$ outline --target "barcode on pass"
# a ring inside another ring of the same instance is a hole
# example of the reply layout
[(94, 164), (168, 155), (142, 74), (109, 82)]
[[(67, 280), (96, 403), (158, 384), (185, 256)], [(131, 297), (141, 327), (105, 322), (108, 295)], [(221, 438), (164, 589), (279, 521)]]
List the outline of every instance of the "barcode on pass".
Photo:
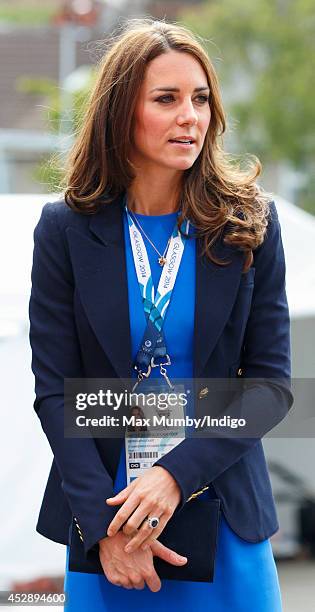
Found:
[(129, 459), (150, 458), (150, 459), (154, 458), (158, 458), (159, 455), (157, 451), (136, 451), (134, 452), (129, 452)]

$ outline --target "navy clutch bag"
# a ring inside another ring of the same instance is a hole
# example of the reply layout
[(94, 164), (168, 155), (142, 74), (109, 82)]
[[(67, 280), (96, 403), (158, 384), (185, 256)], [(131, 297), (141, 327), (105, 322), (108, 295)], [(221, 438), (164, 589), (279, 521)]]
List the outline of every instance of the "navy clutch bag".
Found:
[(175, 512), (158, 538), (160, 542), (188, 559), (185, 565), (178, 567), (168, 563), (158, 557), (154, 557), (154, 566), (161, 579), (207, 582), (213, 582), (220, 512), (220, 499), (194, 499), (186, 503), (181, 510)]
[[(183, 508), (175, 512), (169, 521), (158, 539), (164, 545), (187, 557), (188, 561), (184, 566), (174, 566), (162, 560), (158, 557), (154, 556), (154, 566), (161, 579), (207, 582), (213, 582), (215, 561), (220, 513), (220, 499), (195, 498), (185, 504)], [(69, 570), (78, 572), (104, 574), (99, 558), (98, 550), (90, 551), (87, 559), (84, 553), (83, 546), (73, 521), (70, 536)]]

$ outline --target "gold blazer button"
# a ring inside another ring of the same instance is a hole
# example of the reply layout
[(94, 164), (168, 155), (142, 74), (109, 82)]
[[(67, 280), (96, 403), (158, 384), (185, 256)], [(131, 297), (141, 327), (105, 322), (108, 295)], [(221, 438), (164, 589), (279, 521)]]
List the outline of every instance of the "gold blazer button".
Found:
[(199, 396), (198, 394), (199, 399), (201, 399), (207, 396), (209, 392), (209, 391), (208, 387), (206, 387), (202, 388), (199, 392)]

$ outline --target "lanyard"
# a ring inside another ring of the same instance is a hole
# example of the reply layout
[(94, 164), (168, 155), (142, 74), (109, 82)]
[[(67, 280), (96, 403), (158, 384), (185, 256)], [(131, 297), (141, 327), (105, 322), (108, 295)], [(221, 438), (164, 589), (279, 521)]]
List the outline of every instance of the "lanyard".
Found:
[[(164, 366), (172, 363), (167, 352), (163, 332), (163, 327), (167, 310), (170, 302), (186, 243), (186, 239), (180, 232), (176, 223), (174, 227), (166, 255), (167, 263), (163, 266), (156, 293), (154, 288), (150, 264), (146, 248), (140, 231), (135, 224), (126, 205), (125, 207), (127, 216), (129, 232), (133, 256), (139, 287), (147, 322), (141, 345), (136, 357), (136, 362), (134, 367), (138, 373), (138, 380), (133, 390), (144, 377), (148, 378), (152, 367), (160, 366), (160, 372), (165, 378), (168, 384), (172, 387)], [(189, 232), (189, 222), (187, 219), (185, 233)]]

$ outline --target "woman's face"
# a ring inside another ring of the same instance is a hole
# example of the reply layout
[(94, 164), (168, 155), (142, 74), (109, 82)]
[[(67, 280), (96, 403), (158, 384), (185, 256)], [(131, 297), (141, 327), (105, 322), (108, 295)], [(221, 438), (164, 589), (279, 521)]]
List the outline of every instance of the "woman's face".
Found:
[(132, 416), (139, 417), (141, 417), (141, 412), (139, 408), (140, 407), (133, 407), (131, 411)]
[[(210, 121), (209, 89), (206, 74), (199, 62), (189, 53), (171, 51), (159, 56), (150, 62), (146, 70), (144, 81), (141, 86), (136, 106), (134, 120), (133, 149), (130, 156), (132, 161), (138, 166), (142, 167), (155, 166), (177, 170), (184, 170), (191, 167), (202, 150), (205, 137)], [(186, 137), (194, 139), (191, 144), (175, 144), (172, 140)]]

